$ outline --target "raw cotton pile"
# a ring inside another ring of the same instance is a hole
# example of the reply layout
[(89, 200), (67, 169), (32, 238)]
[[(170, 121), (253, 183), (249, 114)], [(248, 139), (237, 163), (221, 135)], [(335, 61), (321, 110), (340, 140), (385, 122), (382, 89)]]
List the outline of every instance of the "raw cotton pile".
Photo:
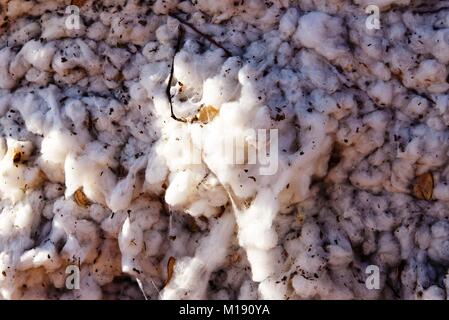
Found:
[[(449, 3), (445, 1), (373, 0), (270, 0), (156, 0), (77, 0), (0, 0), (0, 299), (294, 299), (446, 299), (449, 295), (449, 94)], [(380, 268), (378, 288), (366, 285), (368, 266)], [(366, 9), (370, 4), (379, 9), (380, 25), (372, 29)], [(79, 268), (79, 289), (67, 286), (68, 268)]]

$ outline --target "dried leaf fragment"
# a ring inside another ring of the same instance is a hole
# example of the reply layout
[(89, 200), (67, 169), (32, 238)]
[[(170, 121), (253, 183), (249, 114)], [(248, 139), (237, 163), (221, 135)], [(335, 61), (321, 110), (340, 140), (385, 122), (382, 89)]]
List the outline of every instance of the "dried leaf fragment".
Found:
[(189, 216), (187, 219), (186, 224), (187, 228), (190, 232), (195, 233), (199, 231), (200, 231), (200, 229), (198, 225), (193, 217)]
[(299, 224), (303, 224), (303, 223), (305, 219), (304, 213), (302, 211), (298, 211), (296, 215), (296, 219)]
[(80, 188), (76, 190), (74, 194), (74, 199), (77, 204), (78, 205), (82, 207), (88, 207), (90, 203), (86, 196), (82, 190), (82, 188)]
[(201, 108), (196, 116), (198, 120), (204, 124), (205, 124), (211, 121), (218, 115), (219, 111), (219, 110), (212, 106), (210, 105), (208, 105)]
[(164, 285), (165, 286), (169, 283), (173, 275), (174, 265), (175, 267), (176, 259), (174, 257), (170, 257), (168, 260), (167, 265), (167, 278)]
[(124, 76), (122, 72), (118, 72), (120, 73), (117, 73), (113, 79), (116, 82), (120, 82), (124, 80)]
[(434, 181), (433, 176), (431, 172), (427, 172), (416, 177), (415, 181), (412, 188), (412, 193), (417, 199), (424, 200), (431, 200), (432, 198), (434, 185)]
[(88, 1), (86, 0), (72, 0), (71, 3), (71, 5), (75, 5), (76, 6), (81, 7)]
[(229, 262), (234, 265), (238, 263), (241, 259), (241, 258), (238, 252), (231, 254), (229, 257)]
[(14, 164), (16, 164), (20, 163), (20, 162), (22, 158), (22, 152), (19, 150), (14, 150), (13, 156), (12, 159)]

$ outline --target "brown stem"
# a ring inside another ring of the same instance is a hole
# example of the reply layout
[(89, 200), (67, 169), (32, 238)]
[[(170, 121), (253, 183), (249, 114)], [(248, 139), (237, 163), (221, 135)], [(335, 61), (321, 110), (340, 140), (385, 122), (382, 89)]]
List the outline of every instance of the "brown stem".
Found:
[(175, 19), (176, 19), (183, 24), (187, 26), (200, 35), (209, 41), (209, 42), (225, 51), (225, 52), (228, 56), (232, 56), (232, 53), (211, 37), (211, 36), (204, 33), (199, 30), (191, 23), (176, 15), (177, 14), (169, 13), (169, 16)]

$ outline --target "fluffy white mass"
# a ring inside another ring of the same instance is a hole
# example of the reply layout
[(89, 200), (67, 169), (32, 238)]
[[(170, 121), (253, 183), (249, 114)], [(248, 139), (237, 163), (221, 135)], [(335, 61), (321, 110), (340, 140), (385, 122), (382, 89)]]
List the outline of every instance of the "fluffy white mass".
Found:
[[(448, 163), (449, 141), (449, 5), (448, 1), (366, 0), (242, 1), (179, 0), (151, 1), (75, 1), (80, 7), (79, 29), (66, 28), (68, 0), (0, 1), (0, 299), (258, 299), (447, 299), (449, 284), (449, 176)], [(378, 5), (381, 19), (381, 29), (367, 29), (365, 6)], [(370, 290), (365, 284), (368, 265), (380, 267), (379, 290)], [(67, 266), (80, 270), (79, 291), (67, 288)], [(276, 132), (276, 139), (262, 137), (261, 133)]]

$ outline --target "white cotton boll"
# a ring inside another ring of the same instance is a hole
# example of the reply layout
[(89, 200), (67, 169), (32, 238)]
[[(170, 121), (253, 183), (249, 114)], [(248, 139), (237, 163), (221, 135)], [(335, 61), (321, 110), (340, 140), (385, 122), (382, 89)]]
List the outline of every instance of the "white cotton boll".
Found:
[(207, 271), (206, 271), (203, 263), (199, 259), (186, 257), (176, 262), (174, 270), (174, 276), (170, 282), (161, 293), (161, 299), (166, 300), (174, 300), (183, 298), (186, 299), (200, 299), (204, 298), (204, 292), (206, 288), (206, 284), (201, 279), (206, 275)]
[(40, 41), (34, 40), (30, 40), (32, 41), (27, 42), (21, 50), (21, 52), (26, 60), (33, 66), (38, 70), (47, 71), (51, 71), (51, 63), (53, 56), (56, 51), (56, 47), (51, 44), (42, 45)]
[(129, 91), (131, 99), (138, 101), (145, 101), (147, 98), (147, 93), (144, 87), (138, 82), (131, 82), (129, 86)]
[(177, 261), (175, 265), (173, 278), (161, 293), (162, 299), (204, 299), (205, 292), (210, 274), (222, 264), (224, 263), (234, 228), (235, 221), (233, 215), (228, 212), (223, 214), (220, 218), (213, 223), (209, 235), (201, 240), (201, 242), (193, 258), (186, 257), (179, 261)]
[(59, 130), (53, 130), (42, 140), (41, 149), (41, 160), (40, 164), (47, 177), (54, 181), (64, 181), (63, 168), (66, 156), (71, 152), (75, 153), (80, 151), (81, 147), (76, 137), (65, 131)]
[(267, 250), (271, 248), (276, 244), (277, 240), (277, 235), (275, 231), (270, 228), (261, 227), (256, 224), (252, 223), (252, 227), (248, 221), (254, 221), (254, 219), (257, 219), (256, 216), (251, 215), (251, 219), (245, 219), (245, 221), (239, 220), (239, 243), (243, 246), (254, 246), (263, 250)]
[(449, 201), (449, 183), (445, 182), (440, 182), (438, 183), (437, 183), (433, 190), (433, 198), (436, 199), (444, 201)]
[(364, 168), (359, 169), (361, 170), (356, 170), (351, 174), (350, 179), (351, 183), (361, 188), (368, 189), (372, 189), (377, 190), (376, 187), (380, 187), (385, 178), (385, 174), (379, 170), (373, 170), (369, 172)]
[(102, 291), (100, 287), (96, 282), (94, 277), (87, 267), (83, 267), (81, 271), (80, 288), (79, 290), (74, 290), (74, 298), (78, 300), (102, 300)]
[(123, 224), (118, 238), (119, 242), (119, 246), (122, 253), (125, 253), (126, 256), (134, 257), (142, 250), (143, 246), (143, 233), (141, 228), (137, 225), (131, 222), (128, 217)]
[(446, 77), (448, 73), (444, 64), (439, 63), (435, 60), (428, 59), (428, 60), (421, 61), (416, 71), (415, 76), (415, 80), (419, 82), (423, 85), (427, 85), (431, 83), (438, 83), (445, 82)]
[(103, 171), (107, 171), (104, 167), (114, 167), (117, 165), (117, 161), (114, 158), (114, 152), (113, 148), (105, 148), (105, 144), (104, 144), (97, 140), (98, 141), (93, 141), (88, 143), (85, 147), (84, 152), (86, 156), (81, 159), (88, 161), (91, 166), (95, 163), (102, 167)]
[[(53, 69), (61, 76), (65, 76), (68, 70), (79, 66), (80, 67), (91, 75), (98, 74), (101, 70), (101, 64), (99, 58), (89, 45), (84, 41), (80, 39), (77, 39), (73, 41), (68, 41), (64, 56), (59, 52), (56, 53), (53, 59), (52, 64)], [(65, 60), (61, 58), (65, 57)]]
[(412, 233), (407, 227), (403, 226), (401, 226), (395, 231), (395, 235), (399, 241), (400, 245), (401, 257), (403, 260), (407, 259), (412, 252), (414, 248), (414, 238)]
[(135, 179), (132, 174), (128, 174), (128, 176), (117, 183), (117, 184), (113, 189), (108, 198), (107, 203), (109, 208), (114, 212), (126, 209), (132, 201), (133, 193), (134, 189)]
[(167, 78), (169, 74), (169, 69), (166, 62), (157, 62), (159, 63), (147, 64), (143, 66), (140, 74), (140, 83), (147, 91), (148, 96), (151, 97), (154, 92), (158, 92), (158, 87), (160, 92), (159, 85), (163, 83)]
[(298, 27), (293, 37), (296, 42), (299, 42), (306, 47), (314, 49), (322, 55), (331, 60), (341, 56), (347, 54), (347, 50), (342, 35), (343, 31), (342, 26), (342, 20), (338, 17), (333, 17), (325, 13), (319, 12), (310, 12), (300, 17), (299, 20)]
[(222, 289), (217, 292), (212, 294), (210, 298), (212, 300), (229, 300), (231, 299), (228, 292), (224, 289)]
[(156, 37), (159, 43), (165, 44), (168, 45), (170, 40), (175, 37), (175, 32), (174, 32), (166, 25), (162, 25), (156, 29)]
[[(62, 258), (81, 263), (92, 263), (97, 254), (96, 250), (99, 243), (99, 239), (98, 230), (95, 224), (91, 221), (83, 219), (77, 219), (67, 214), (62, 214), (62, 218), (60, 214), (53, 219), (52, 233), (51, 236), (56, 242), (60, 241), (60, 237), (67, 237), (65, 244), (61, 251)], [(65, 207), (64, 211), (67, 210)]]
[(119, 233), (124, 222), (127, 217), (126, 213), (122, 211), (114, 213), (113, 213), (108, 217), (101, 222), (101, 229), (110, 237), (114, 238), (118, 238), (119, 234)]
[(348, 265), (353, 259), (353, 254), (352, 250), (347, 250), (340, 246), (336, 245), (330, 245), (326, 247), (326, 248), (329, 253), (329, 264), (335, 267), (336, 266), (340, 267)]
[(2, 136), (0, 139), (0, 161), (2, 160), (5, 155), (7, 151), (7, 148), (5, 140)]
[(282, 17), (279, 24), (279, 30), (283, 39), (288, 39), (295, 31), (297, 26), (299, 14), (296, 8), (289, 8), (286, 12)]
[(284, 66), (288, 64), (290, 61), (293, 55), (293, 50), (291, 46), (290, 46), (288, 42), (284, 42), (279, 46), (277, 58), (279, 66)]
[(35, 219), (32, 208), (28, 205), (21, 207), (19, 211), (17, 209), (14, 221), (14, 225), (21, 229), (30, 228), (33, 223)]
[(146, 201), (143, 199), (141, 199), (141, 208), (135, 208), (134, 205), (138, 205), (140, 199), (133, 202), (133, 206), (128, 209), (132, 211), (133, 223), (136, 223), (143, 230), (149, 229), (159, 220), (160, 216), (161, 206), (159, 202), (155, 201)]
[(445, 221), (440, 221), (432, 225), (431, 229), (431, 233), (432, 239), (430, 243), (430, 246), (428, 250), (429, 257), (435, 260), (440, 262), (445, 263), (449, 260), (449, 224)]
[(186, 209), (187, 213), (195, 217), (199, 217), (199, 216), (203, 215), (206, 217), (210, 217), (219, 212), (216, 208), (211, 207), (206, 199), (202, 199), (194, 202), (192, 204), (189, 208)]
[(85, 119), (87, 115), (86, 111), (85, 106), (81, 101), (77, 100), (69, 100), (64, 106), (64, 110), (67, 116), (72, 120), (74, 124), (78, 124), (82, 123)]
[(86, 34), (87, 38), (98, 41), (101, 40), (105, 39), (107, 34), (109, 30), (107, 26), (104, 25), (101, 21), (97, 21), (92, 24), (88, 27), (87, 32)]
[(435, 107), (439, 114), (443, 114), (447, 109), (449, 105), (449, 95), (441, 95), (441, 94), (436, 96)]
[(443, 64), (447, 64), (449, 61), (449, 31), (446, 27), (446, 29), (441, 29), (436, 31), (433, 38), (434, 40), (434, 46), (430, 49), (432, 50), (432, 54), (437, 58), (439, 62)]
[(149, 256), (153, 256), (158, 254), (160, 249), (161, 244), (163, 243), (163, 239), (161, 234), (157, 231), (152, 230), (146, 231), (145, 230), (144, 235), (143, 234), (146, 249), (145, 253)]
[(5, 89), (10, 89), (15, 85), (15, 81), (12, 76), (8, 73), (10, 63), (13, 58), (13, 54), (10, 47), (6, 47), (1, 50), (0, 51), (0, 88)]
[(190, 53), (186, 51), (182, 51), (175, 56), (174, 74), (175, 78), (189, 88), (193, 88), (196, 90), (200, 90), (204, 80), (213, 74), (215, 74), (219, 66), (223, 63), (223, 59), (221, 56), (221, 50), (207, 51), (204, 55), (198, 55)]
[(8, 149), (7, 153), (0, 162), (0, 193), (3, 199), (8, 199), (14, 203), (16, 203), (24, 197), (26, 189), (37, 187), (42, 181), (43, 177), (40, 171), (37, 167), (28, 167), (20, 163), (18, 164), (14, 164), (13, 159), (14, 156), (19, 150), (25, 161), (27, 159), (31, 150), (31, 146), (26, 142), (22, 144), (13, 140), (8, 140)]
[(50, 79), (50, 75), (48, 72), (37, 70), (39, 69), (34, 68), (30, 68), (27, 72), (24, 78), (28, 81), (42, 86), (47, 85)]
[(212, 189), (207, 190), (206, 195), (208, 200), (208, 204), (214, 207), (220, 207), (225, 205), (228, 201), (228, 197), (225, 191), (222, 187), (216, 186), (214, 186), (210, 188)]
[(219, 107), (224, 103), (234, 98), (238, 92), (239, 88), (237, 81), (231, 82), (220, 75), (213, 78), (209, 78), (204, 81), (203, 87), (203, 91), (202, 102), (206, 105), (210, 105), (214, 106)]
[(432, 240), (430, 229), (427, 225), (424, 225), (419, 227), (416, 231), (415, 236), (415, 241), (419, 248), (425, 250), (429, 247)]
[(72, 154), (70, 154), (66, 157), (64, 166), (65, 168), (65, 181), (66, 189), (65, 193), (67, 198), (74, 193), (77, 189), (83, 185), (83, 176), (85, 172), (84, 170), (86, 169), (82, 164), (77, 161), (78, 160), (76, 156)]
[(446, 299), (446, 295), (445, 291), (441, 288), (435, 285), (433, 285), (424, 291), (423, 294), (422, 299), (425, 300), (444, 300)]
[(272, 278), (268, 278), (260, 283), (259, 286), (258, 290), (260, 298), (260, 299), (267, 300), (285, 300), (287, 297), (288, 281), (276, 281)]
[(312, 299), (318, 293), (316, 281), (309, 280), (305, 278), (300, 275), (297, 275), (293, 277), (291, 282), (294, 289), (296, 293), (300, 298), (305, 299)]
[(20, 260), (18, 267), (21, 270), (27, 270), (31, 268), (43, 267), (49, 271), (55, 270), (59, 268), (61, 264), (61, 262), (57, 252), (54, 245), (50, 244), (46, 244), (42, 247), (31, 249), (25, 252), (21, 255)]
[(257, 282), (261, 282), (270, 276), (274, 273), (274, 267), (276, 264), (276, 256), (273, 250), (263, 250), (251, 247), (247, 247), (246, 250), (248, 260), (251, 266), (252, 280)]
[(48, 19), (43, 21), (42, 26), (43, 31), (41, 37), (42, 38), (46, 40), (50, 40), (59, 39), (66, 36), (67, 31), (68, 31), (66, 27), (65, 28), (66, 17), (52, 17)]
[(164, 158), (159, 154), (157, 146), (155, 151), (154, 149), (148, 158), (148, 162), (147, 167), (145, 173), (145, 182), (151, 185), (160, 183), (165, 180), (168, 173), (168, 169)]
[(363, 117), (363, 123), (370, 126), (372, 128), (376, 131), (380, 131), (381, 132), (385, 131), (388, 124), (388, 121), (389, 115), (386, 111), (379, 110), (368, 114)]
[(377, 82), (372, 84), (368, 89), (368, 93), (372, 99), (382, 106), (387, 106), (391, 104), (393, 97), (393, 88), (391, 82), (378, 81)]
[(379, 78), (380, 80), (385, 81), (389, 81), (391, 78), (391, 72), (385, 64), (381, 62), (380, 62), (373, 64), (373, 65), (371, 69), (375, 76)]
[[(237, 220), (239, 228), (239, 241), (242, 246), (247, 247), (254, 247), (263, 250), (267, 250), (274, 247), (277, 243), (277, 234), (272, 228), (273, 221), (278, 209), (278, 204), (271, 190), (267, 189), (264, 189), (259, 191), (250, 208), (237, 216)], [(252, 223), (257, 220), (258, 224)]]
[(425, 98), (417, 96), (418, 97), (413, 97), (407, 106), (407, 111), (408, 111), (415, 115), (422, 115), (426, 113), (428, 108), (428, 102)]
[(380, 237), (378, 241), (378, 249), (377, 253), (380, 260), (382, 264), (386, 264), (391, 266), (395, 265), (399, 262), (400, 258), (400, 249), (398, 244), (394, 236), (390, 233), (383, 233)]
[(126, 50), (126, 49), (110, 47), (111, 48), (107, 48), (105, 54), (109, 55), (109, 60), (112, 65), (116, 68), (121, 69), (129, 59), (131, 57), (131, 53)]
[(9, 36), (8, 42), (13, 43), (16, 45), (22, 45), (33, 38), (38, 36), (41, 32), (41, 28), (38, 22), (31, 22), (31, 23), (27, 23), (21, 27), (21, 28), (10, 35)]
[(90, 216), (95, 222), (100, 223), (107, 217), (110, 213), (106, 208), (101, 205), (94, 203), (89, 206), (89, 214)]
[[(195, 256), (206, 262), (210, 271), (212, 271), (224, 261), (231, 238), (230, 238), (234, 231), (235, 220), (233, 215), (226, 211), (219, 219), (213, 222), (210, 233), (201, 243), (196, 252)], [(220, 246), (216, 245), (220, 243)]]
[[(362, 39), (361, 43), (361, 47), (365, 54), (369, 56), (369, 57), (380, 61), (383, 53), (382, 43), (381, 39), (374, 37), (368, 36), (364, 36)], [(381, 62), (380, 65), (385, 66)], [(377, 64), (374, 64), (374, 68), (375, 66)]]
[(63, 248), (62, 248), (61, 252), (65, 257), (69, 257), (69, 259), (77, 260), (82, 257), (82, 260), (84, 260), (84, 253), (85, 253), (75, 235), (69, 234), (67, 237), (66, 241)]
[[(67, 156), (65, 163), (65, 183), (66, 187), (65, 192), (66, 197), (70, 197), (78, 188), (83, 188), (83, 192), (88, 198), (94, 202), (105, 204), (105, 196), (111, 193), (111, 189), (116, 183), (115, 177), (107, 168), (108, 162), (103, 166), (92, 159), (85, 156), (81, 157), (76, 157), (71, 154)], [(99, 152), (97, 160), (103, 160), (103, 152)], [(104, 150), (100, 146), (99, 150)]]
[(308, 50), (301, 50), (300, 54), (300, 58), (302, 65), (302, 71), (310, 80), (316, 87), (325, 90), (330, 93), (334, 92), (338, 89), (339, 85), (339, 80), (337, 76), (329, 69), (327, 65), (322, 62), (322, 58), (315, 53)]
[(257, 286), (254, 282), (247, 280), (241, 285), (239, 292), (238, 299), (239, 300), (256, 300), (258, 297), (257, 290)]
[(148, 61), (152, 62), (156, 62), (161, 61), (172, 58), (174, 53), (174, 50), (172, 46), (162, 44), (156, 41), (152, 41), (154, 42), (148, 42), (142, 50), (142, 54)]
[(18, 80), (24, 77), (26, 73), (30, 68), (31, 67), (29, 63), (25, 60), (21, 54), (17, 54), (11, 62), (9, 69), (10, 74), (17, 80)]
[(166, 191), (165, 197), (165, 201), (169, 204), (174, 206), (179, 205), (185, 203), (188, 199), (192, 192), (193, 184), (194, 182), (190, 173), (186, 171), (182, 171), (174, 174), (174, 178), (170, 183)]
[(321, 90), (314, 90), (311, 94), (311, 98), (313, 99), (314, 103), (315, 106), (316, 104), (316, 110), (322, 113), (329, 114), (330, 114), (339, 110), (338, 109), (337, 103), (333, 97), (329, 95), (328, 95)]

